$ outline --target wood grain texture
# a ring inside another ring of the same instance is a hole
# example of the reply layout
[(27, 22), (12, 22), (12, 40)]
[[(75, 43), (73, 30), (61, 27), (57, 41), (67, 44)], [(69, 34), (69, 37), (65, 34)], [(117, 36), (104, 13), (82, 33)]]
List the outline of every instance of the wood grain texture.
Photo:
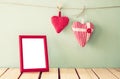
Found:
[(64, 69), (66, 68), (61, 68), (60, 71), (60, 75), (61, 79), (79, 79), (76, 73), (75, 69), (71, 69), (70, 67), (70, 69), (68, 68)]
[(1, 77), (8, 68), (0, 68), (0, 77)]
[(22, 73), (21, 77), (18, 79), (38, 79), (39, 77), (39, 73), (41, 72), (26, 72)]
[(93, 70), (100, 78), (101, 79), (119, 79), (111, 73), (111, 72), (106, 69), (100, 68), (94, 68)]
[(11, 68), (7, 70), (0, 78), (1, 79), (18, 79), (18, 78), (20, 74), (20, 73), (19, 69), (15, 68)]
[(115, 68), (116, 70), (120, 72), (120, 68)]
[(120, 79), (120, 71), (117, 70), (112, 68), (108, 68), (108, 70), (110, 70), (116, 77)]
[(49, 72), (42, 72), (41, 79), (58, 79), (58, 69), (56, 68), (51, 68), (50, 67)]
[(78, 68), (77, 71), (80, 77), (80, 79), (98, 79), (98, 78), (93, 72), (91, 69), (88, 69)]
[(108, 69), (104, 68), (95, 68), (91, 69), (77, 68), (76, 70), (72, 68), (61, 68), (60, 71), (60, 75), (58, 72), (58, 68), (51, 68), (50, 67), (49, 72), (42, 72), (41, 76), (40, 77), (40, 72), (25, 72), (21, 74), (19, 69), (17, 68), (8, 68), (10, 69), (6, 68), (0, 68), (0, 79), (120, 79), (120, 69), (118, 68), (106, 68)]

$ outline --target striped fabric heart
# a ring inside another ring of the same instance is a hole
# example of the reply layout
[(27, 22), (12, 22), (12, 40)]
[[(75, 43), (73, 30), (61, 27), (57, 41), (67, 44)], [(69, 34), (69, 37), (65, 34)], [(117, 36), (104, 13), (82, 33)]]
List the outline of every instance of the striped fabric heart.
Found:
[(83, 24), (79, 22), (74, 22), (72, 26), (72, 29), (76, 38), (80, 45), (80, 46), (84, 47), (91, 36), (94, 29), (94, 25), (92, 23), (88, 22)]

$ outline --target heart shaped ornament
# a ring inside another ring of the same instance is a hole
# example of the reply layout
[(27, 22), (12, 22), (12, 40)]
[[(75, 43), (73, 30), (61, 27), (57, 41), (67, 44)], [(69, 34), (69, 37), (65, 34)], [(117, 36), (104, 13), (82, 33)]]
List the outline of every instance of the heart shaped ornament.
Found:
[(53, 16), (51, 17), (51, 21), (57, 33), (59, 33), (67, 26), (69, 22), (69, 18), (66, 16), (61, 16), (61, 11), (59, 11), (59, 15), (57, 16)]
[(76, 38), (80, 45), (80, 46), (84, 47), (85, 46), (87, 42), (90, 38), (94, 29), (94, 25), (90, 22), (85, 23), (75, 22), (74, 22), (72, 26), (72, 29)]

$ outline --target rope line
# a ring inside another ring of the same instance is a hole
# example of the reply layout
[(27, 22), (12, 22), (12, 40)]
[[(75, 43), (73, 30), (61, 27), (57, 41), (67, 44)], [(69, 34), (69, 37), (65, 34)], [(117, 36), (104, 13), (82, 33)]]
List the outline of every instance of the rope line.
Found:
[[(0, 4), (7, 4), (12, 5), (25, 6), (37, 7), (50, 8), (56, 8), (58, 7), (49, 6), (41, 5), (33, 4), (23, 3), (9, 2), (0, 2)], [(115, 5), (117, 6), (110, 6), (96, 7), (86, 7), (85, 9), (89, 10), (96, 9), (103, 9), (116, 8), (120, 8), (120, 5)], [(66, 7), (62, 7), (62, 9), (71, 9), (82, 10), (84, 8), (78, 8)]]

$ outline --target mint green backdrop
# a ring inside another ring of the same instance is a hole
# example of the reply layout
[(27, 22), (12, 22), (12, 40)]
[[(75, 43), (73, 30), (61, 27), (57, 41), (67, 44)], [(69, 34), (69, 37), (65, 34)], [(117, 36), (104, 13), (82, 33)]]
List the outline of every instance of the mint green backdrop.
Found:
[[(111, 6), (115, 6), (120, 5), (120, 1), (118, 0), (61, 0), (61, 2), (56, 0), (19, 0), (21, 1), (15, 0), (1, 0), (0, 3), (0, 67), (19, 67), (19, 50), (18, 35), (23, 34), (29, 35), (32, 34), (38, 35), (41, 34), (47, 35), (48, 49), (49, 57), (49, 61), (50, 67), (120, 67), (120, 8), (99, 9), (91, 10), (86, 10), (84, 14), (84, 16), (78, 18), (77, 19), (74, 15), (78, 14), (82, 11), (80, 10), (68, 9), (64, 9), (62, 10), (62, 14), (67, 16), (70, 18), (70, 22), (68, 26), (59, 34), (56, 33), (51, 23), (50, 19), (53, 15), (57, 15), (58, 13), (57, 9), (55, 8), (31, 7), (33, 6), (23, 6), (7, 4), (1, 4), (1, 2), (13, 2), (30, 4), (37, 5), (56, 6), (59, 2), (63, 4), (63, 7), (70, 7), (81, 8), (85, 5), (87, 7), (96, 7)], [(92, 21), (95, 27), (95, 30), (91, 38), (85, 47), (83, 48), (79, 45), (75, 37), (71, 28), (72, 23), (75, 21), (80, 21), (81, 19), (83, 17), (85, 18), (85, 21)]]

